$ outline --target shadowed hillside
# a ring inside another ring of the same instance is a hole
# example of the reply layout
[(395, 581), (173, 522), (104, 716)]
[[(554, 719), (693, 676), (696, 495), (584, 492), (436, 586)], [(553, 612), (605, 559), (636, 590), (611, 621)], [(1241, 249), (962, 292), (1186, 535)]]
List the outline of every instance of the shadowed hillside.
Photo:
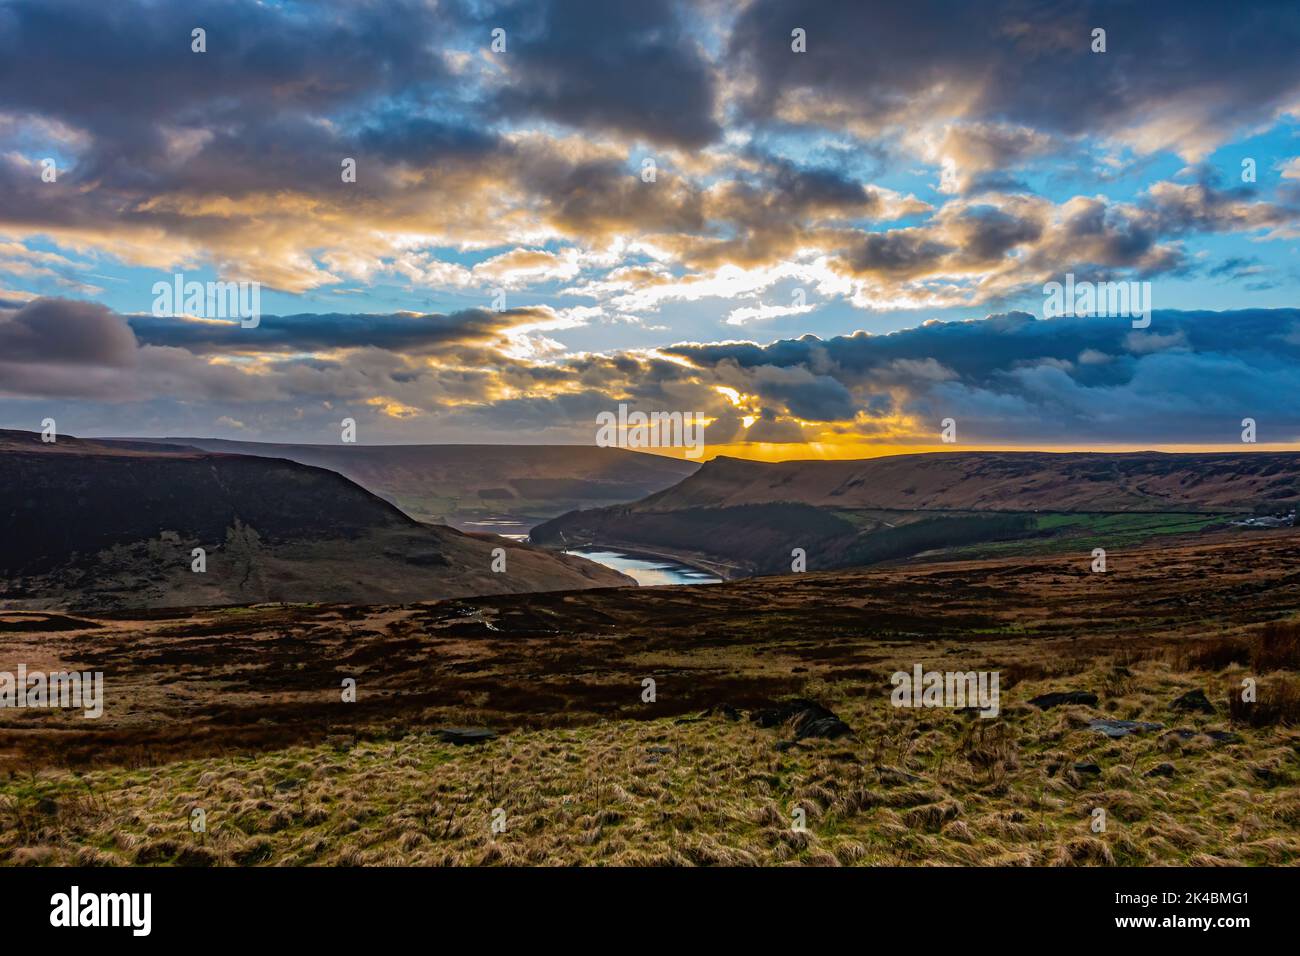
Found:
[(1300, 455), (1292, 453), (1161, 454), (961, 452), (909, 455), (854, 461), (800, 461), (765, 463), (718, 457), (675, 486), (630, 505), (567, 513), (532, 530), (533, 542), (558, 547), (589, 545), (666, 550), (732, 576), (789, 571), (794, 548), (804, 549), (810, 570), (871, 564), (923, 555), (969, 556), (1126, 546), (1161, 535), (1194, 533), (1223, 527), (1245, 515), (1286, 513), (1300, 498)]
[(848, 461), (796, 461), (766, 463), (727, 458), (715, 459), (675, 486), (637, 503), (636, 508), (656, 510), (779, 502), (794, 502), (825, 507), (902, 510), (1093, 511), (1248, 512), (1293, 505), (1300, 500), (1300, 453), (1169, 454), (1152, 452), (1130, 453), (943, 452)]
[[(351, 600), (361, 603), (625, 584), (627, 579), (592, 563), (415, 522), (393, 506), (336, 473), (283, 460), (205, 453), (194, 449), (84, 441), (66, 436), (48, 445), (31, 433), (0, 432), (0, 481), (10, 492), (0, 513), (0, 600), (9, 606), (139, 607), (267, 601)], [(504, 574), (491, 571), (493, 547), (509, 547)], [(206, 551), (206, 571), (191, 570), (193, 548)]]
[(466, 530), (488, 529), (503, 516), (526, 526), (571, 510), (634, 501), (669, 487), (697, 470), (698, 464), (656, 455), (590, 446), (470, 445), (297, 445), (190, 438), (171, 438), (158, 440), (214, 452), (281, 458), (338, 472), (394, 504), (416, 519), (448, 524)]

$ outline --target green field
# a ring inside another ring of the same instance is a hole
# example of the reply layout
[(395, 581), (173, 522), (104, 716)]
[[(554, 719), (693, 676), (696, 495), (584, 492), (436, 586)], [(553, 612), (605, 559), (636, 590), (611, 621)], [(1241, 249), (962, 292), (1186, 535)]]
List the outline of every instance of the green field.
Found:
[[(1025, 533), (1012, 539), (962, 544), (943, 550), (944, 557), (953, 558), (1047, 554), (1101, 547), (1110, 550), (1138, 545), (1160, 536), (1198, 533), (1211, 526), (1220, 525), (1237, 516), (1224, 514), (1147, 512), (1137, 513), (1037, 513), (1007, 512), (1006, 517), (1027, 519), (1030, 523)], [(986, 515), (990, 512), (840, 511), (838, 515), (863, 531), (883, 531), (927, 519), (942, 518), (957, 519)]]

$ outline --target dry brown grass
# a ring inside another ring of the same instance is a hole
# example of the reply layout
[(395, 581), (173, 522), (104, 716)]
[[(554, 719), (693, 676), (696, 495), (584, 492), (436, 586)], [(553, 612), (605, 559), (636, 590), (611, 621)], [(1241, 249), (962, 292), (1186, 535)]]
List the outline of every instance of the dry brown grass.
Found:
[[(1271, 625), (1240, 612), (1240, 588), (1274, 574), (1269, 615), (1300, 609), (1288, 583), (1300, 546), (1282, 538), (1241, 551), (1214, 548), (1128, 557), (1104, 580), (1058, 562), (977, 562), (645, 593), (548, 595), (399, 608), (260, 608), (92, 621), (42, 632), (25, 619), (0, 628), (0, 660), (103, 667), (110, 692), (104, 719), (91, 731), (64, 714), (3, 714), (0, 737), (9, 759), (0, 770), (0, 863), (15, 865), (1144, 865), (1294, 864), (1300, 861), (1300, 771), (1294, 624)], [(889, 704), (889, 673), (917, 664), (940, 670), (996, 670), (1003, 674), (1001, 712), (995, 720), (939, 709), (896, 709)], [(814, 697), (850, 724), (853, 736), (776, 748), (791, 732), (729, 719), (721, 704), (744, 710), (786, 696)], [(489, 724), (503, 736), (480, 747), (454, 748), (427, 731), (438, 724)], [(1087, 727), (1094, 717), (1157, 722), (1165, 729), (1112, 740)], [(1065, 689), (1095, 692), (1098, 704), (1039, 710), (1029, 698)], [(1197, 688), (1211, 698), (1213, 714), (1174, 712), (1171, 701)], [(360, 675), (360, 703), (338, 703), (338, 677)], [(1242, 679), (1257, 679), (1257, 703), (1239, 707)], [(641, 677), (658, 678), (658, 702), (641, 703)], [(196, 806), (207, 811), (206, 833), (189, 829)], [(497, 806), (508, 814), (505, 833), (490, 831)], [(1215, 742), (1206, 731), (1238, 732), (1241, 742)], [(66, 763), (68, 753), (95, 754), (96, 764)], [(1104, 833), (1090, 827), (1097, 808), (1107, 811)], [(793, 827), (797, 807), (808, 828)]]
[(1252, 727), (1289, 726), (1300, 726), (1300, 678), (1275, 673), (1257, 680), (1255, 690), (1255, 700), (1245, 701), (1242, 689), (1235, 686), (1230, 688), (1227, 695), (1229, 713), (1233, 720)]
[(1292, 621), (1268, 623), (1255, 638), (1251, 648), (1251, 665), (1259, 673), (1283, 670), (1300, 671), (1300, 622)]
[[(1002, 700), (1003, 716), (993, 721), (941, 710), (895, 710), (884, 696), (833, 696), (826, 701), (857, 730), (855, 739), (805, 741), (785, 752), (775, 750), (783, 732), (717, 716), (686, 723), (671, 718), (519, 732), (479, 747), (454, 748), (420, 732), (395, 740), (289, 748), (253, 757), (221, 757), (140, 770), (46, 771), (0, 783), (0, 858), (10, 864), (403, 865), (1114, 865), (1291, 864), (1300, 862), (1299, 730), (1237, 725), (1244, 742), (1220, 746), (1204, 736), (1181, 742), (1155, 732), (1113, 741), (1086, 728), (1087, 707), (1039, 711), (1023, 701), (1060, 683), (1027, 682)], [(1103, 698), (1098, 709), (1203, 730), (1227, 725), (1214, 717), (1169, 718), (1167, 700), (1196, 684), (1196, 676), (1155, 662), (1132, 667), (1127, 692)], [(1103, 659), (1070, 683), (1102, 688), (1115, 666)], [(192, 833), (189, 824), (194, 807), (207, 809), (207, 833)], [(492, 811), (499, 806), (508, 814), (505, 833), (492, 833)], [(1093, 810), (1106, 810), (1106, 831), (1092, 832)], [(1146, 774), (1162, 762), (1175, 765), (1171, 777)], [(794, 826), (796, 807), (805, 814), (806, 831)], [(1075, 766), (1096, 763), (1100, 774), (1076, 771)]]

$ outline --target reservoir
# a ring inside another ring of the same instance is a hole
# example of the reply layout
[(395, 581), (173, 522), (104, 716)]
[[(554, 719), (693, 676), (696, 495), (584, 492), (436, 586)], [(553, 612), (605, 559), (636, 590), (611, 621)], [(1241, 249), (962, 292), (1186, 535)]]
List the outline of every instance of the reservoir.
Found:
[(619, 571), (635, 579), (640, 586), (685, 585), (719, 583), (721, 579), (714, 575), (666, 558), (636, 557), (617, 550), (594, 548), (582, 548), (566, 552), (579, 556)]

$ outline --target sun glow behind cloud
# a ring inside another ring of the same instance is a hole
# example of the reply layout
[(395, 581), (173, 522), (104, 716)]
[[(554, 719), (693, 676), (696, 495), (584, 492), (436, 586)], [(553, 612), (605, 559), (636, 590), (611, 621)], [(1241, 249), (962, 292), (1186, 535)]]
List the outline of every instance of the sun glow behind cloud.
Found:
[[(1280, 397), (1295, 391), (1300, 195), (1296, 140), (1300, 77), (1300, 10), (1278, 7), (1266, 15), (1210, 4), (1101, 4), (1113, 43), (1130, 50), (1157, 18), (1168, 25), (1142, 58), (1092, 54), (1088, 25), (1067, 10), (1045, 16), (1012, 1), (903, 9), (883, 22), (861, 4), (800, 5), (760, 0), (723, 16), (715, 4), (550, 2), (484, 11), (472, 4), (411, 5), (397, 27), (352, 4), (327, 2), (309, 19), (284, 6), (236, 0), (213, 9), (212, 35), (265, 37), (259, 48), (217, 43), (204, 57), (173, 46), (190, 28), (181, 6), (130, 0), (114, 15), (87, 1), (11, 6), (12, 55), (0, 63), (0, 291), (0, 387), (5, 423), (22, 427), (42, 407), (89, 434), (134, 416), (202, 434), (237, 426), (244, 437), (311, 441), (331, 432), (342, 408), (358, 418), (365, 441), (590, 441), (595, 415), (626, 401), (645, 411), (702, 411), (715, 447), (751, 457), (847, 456), (931, 446), (945, 416), (958, 420), (961, 447), (1234, 444), (1243, 417), (1259, 419), (1262, 444), (1300, 436), (1300, 419)], [(1042, 312), (1042, 286), (1068, 272), (1083, 279), (1151, 281), (1158, 320), (1143, 336), (1015, 318)], [(212, 319), (151, 317), (148, 289), (180, 269), (195, 278), (261, 281), (266, 321), (236, 333)], [(1215, 330), (1205, 308), (1238, 310), (1249, 334)], [(788, 25), (796, 10), (815, 39), (805, 55), (790, 51)], [(493, 54), (482, 40), (499, 20), (512, 38), (509, 55)], [(89, 91), (113, 89), (112, 114)], [(930, 35), (939, 57), (905, 40)], [(53, 156), (59, 176), (44, 182), (41, 163)]]

